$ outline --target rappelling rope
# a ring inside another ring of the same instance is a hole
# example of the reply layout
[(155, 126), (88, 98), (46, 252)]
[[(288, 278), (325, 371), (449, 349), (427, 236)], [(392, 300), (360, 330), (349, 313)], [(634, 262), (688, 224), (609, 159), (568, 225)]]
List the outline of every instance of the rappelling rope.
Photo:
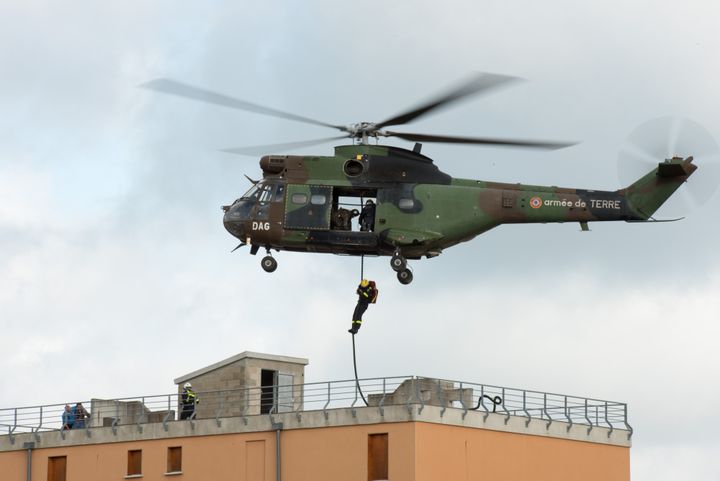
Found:
[[(368, 405), (366, 398), (365, 398), (360, 385), (357, 370), (356, 352), (355, 339), (355, 334), (352, 334), (353, 361), (354, 372), (356, 385), (358, 391), (366, 407)], [(361, 255), (361, 267), (360, 280), (364, 279), (364, 255)], [(361, 209), (362, 207), (362, 197), (361, 199)]]
[(360, 385), (357, 372), (356, 352), (355, 343), (355, 334), (352, 334), (353, 359), (354, 370), (356, 385), (358, 391), (362, 399), (366, 406), (368, 406), (368, 402), (365, 398)]

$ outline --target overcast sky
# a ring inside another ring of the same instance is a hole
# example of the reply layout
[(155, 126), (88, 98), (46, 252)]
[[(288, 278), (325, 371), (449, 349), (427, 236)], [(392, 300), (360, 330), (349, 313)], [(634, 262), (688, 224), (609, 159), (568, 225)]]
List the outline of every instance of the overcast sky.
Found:
[[(279, 269), (270, 276), (245, 249), (229, 254), (237, 242), (223, 229), (221, 209), (250, 186), (243, 176), (259, 177), (258, 159), (225, 154), (219, 149), (330, 136), (332, 131), (158, 94), (136, 87), (154, 78), (167, 77), (331, 123), (378, 121), (414, 105), (479, 70), (519, 76), (527, 81), (416, 121), (405, 131), (581, 141), (576, 147), (549, 153), (427, 144), (422, 151), (455, 177), (613, 190), (619, 187), (616, 157), (627, 137), (644, 121), (663, 115), (691, 118), (720, 137), (718, 81), (720, 70), (719, 8), (709, 1), (479, 1), (349, 2), (333, 1), (199, 2), (150, 0), (121, 2), (4, 1), (0, 7), (0, 242), (1, 407), (172, 392), (173, 378), (246, 350), (308, 357), (307, 381), (352, 378), (349, 325), (359, 271), (357, 258), (279, 252)], [(684, 205), (681, 191), (657, 217), (688, 216), (681, 222), (657, 224), (596, 223), (585, 233), (575, 224), (502, 226), (433, 259), (411, 262), (416, 280), (409, 286), (399, 285), (385, 258), (366, 260), (366, 273), (380, 284), (380, 301), (369, 309), (358, 342), (361, 377), (415, 374), (626, 401), (635, 434), (631, 457), (633, 480), (717, 480), (720, 475), (717, 408), (720, 401), (718, 212), (719, 194), (702, 205)], [(330, 155), (332, 143), (294, 152)]]

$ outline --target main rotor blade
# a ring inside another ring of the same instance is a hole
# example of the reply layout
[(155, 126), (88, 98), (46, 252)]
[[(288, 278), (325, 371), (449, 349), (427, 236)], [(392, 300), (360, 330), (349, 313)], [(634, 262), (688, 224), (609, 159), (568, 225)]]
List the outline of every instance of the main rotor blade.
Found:
[(311, 140), (272, 144), (251, 146), (227, 149), (221, 150), (224, 152), (242, 155), (262, 155), (272, 153), (281, 152), (297, 148), (315, 145), (340, 139), (348, 138), (348, 135), (341, 135), (343, 136), (338, 136)]
[(247, 111), (270, 116), (337, 129), (345, 131), (346, 127), (331, 124), (313, 119), (247, 102), (233, 97), (203, 89), (186, 84), (163, 78), (159, 78), (140, 85), (141, 87), (163, 93), (169, 94), (239, 110)]
[(387, 136), (395, 136), (409, 141), (430, 142), (444, 143), (475, 144), (501, 146), (531, 148), (550, 150), (554, 150), (568, 147), (578, 144), (573, 142), (555, 142), (547, 141), (519, 140), (495, 138), (481, 138), (465, 137), (447, 136), (423, 134), (394, 132), (386, 131)]
[(388, 126), (405, 124), (433, 110), (459, 100), (465, 97), (495, 88), (521, 79), (514, 77), (485, 73), (481, 73), (474, 76), (468, 81), (464, 83), (443, 95), (420, 106), (412, 110), (399, 114), (375, 125), (378, 129)]

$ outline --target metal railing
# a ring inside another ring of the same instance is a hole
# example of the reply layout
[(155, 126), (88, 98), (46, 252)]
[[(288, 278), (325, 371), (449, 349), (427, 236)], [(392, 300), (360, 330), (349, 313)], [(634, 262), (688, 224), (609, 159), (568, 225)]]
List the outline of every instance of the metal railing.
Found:
[[(382, 416), (386, 407), (396, 405), (406, 406), (409, 412), (416, 408), (419, 414), (429, 405), (441, 407), (441, 418), (450, 409), (462, 410), (462, 419), (472, 410), (484, 413), (483, 422), (492, 412), (504, 416), (505, 425), (514, 416), (525, 418), (526, 427), (532, 420), (541, 420), (549, 430), (553, 422), (567, 422), (567, 432), (575, 425), (583, 425), (589, 434), (596, 427), (608, 428), (608, 438), (615, 429), (627, 430), (629, 438), (633, 432), (627, 417), (627, 405), (623, 403), (566, 395), (489, 385), (415, 376), (391, 377), (346, 380), (202, 392), (198, 392), (198, 403), (184, 412), (179, 393), (111, 399), (95, 399), (81, 402), (89, 414), (81, 427), (91, 437), (91, 429), (97, 427), (111, 427), (115, 433), (119, 425), (136, 425), (140, 432), (147, 423), (161, 423), (167, 431), (169, 422), (185, 417), (193, 425), (197, 419), (214, 419), (220, 427), (223, 418), (239, 417), (247, 424), (249, 417), (264, 414), (272, 416), (282, 413), (294, 413), (300, 423), (304, 412), (321, 411), (328, 419), (330, 410), (340, 408), (350, 408), (353, 416), (364, 405), (359, 388), (370, 406), (377, 408)], [(41, 432), (59, 429), (64, 439), (62, 417), (66, 403), (47, 405), (0, 409), (0, 435), (9, 436), (12, 444), (17, 433), (34, 433), (38, 439)], [(68, 403), (71, 408), (78, 403)]]

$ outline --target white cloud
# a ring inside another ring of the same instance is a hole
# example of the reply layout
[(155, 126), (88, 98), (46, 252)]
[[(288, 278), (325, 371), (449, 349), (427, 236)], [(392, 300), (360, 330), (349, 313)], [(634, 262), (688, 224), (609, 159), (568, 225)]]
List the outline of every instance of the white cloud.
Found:
[(666, 446), (650, 448), (633, 448), (631, 461), (632, 471), (632, 479), (645, 479), (657, 481), (671, 481), (681, 479), (686, 479), (696, 481), (714, 481), (720, 477), (720, 464), (717, 460), (717, 453), (720, 447), (715, 441), (709, 441), (703, 445), (685, 446), (680, 442)]
[[(156, 77), (172, 77), (284, 110), (337, 123), (380, 119), (412, 106), (472, 71), (484, 70), (525, 76), (531, 81), (406, 126), (406, 131), (579, 139), (581, 146), (548, 155), (427, 144), (423, 149), (444, 171), (462, 177), (592, 188), (616, 189), (615, 154), (631, 129), (648, 118), (669, 114), (696, 118), (717, 136), (720, 126), (712, 100), (718, 71), (717, 7), (706, 2), (611, 2), (581, 6), (573, 2), (419, 2), (412, 9), (372, 1), (361, 10), (336, 2), (272, 2), (257, 6), (217, 1), (201, 5), (163, 1), (104, 5), (77, 0), (60, 6), (40, 1), (2, 4), (0, 18), (0, 53), (5, 69), (0, 85), (0, 290), (0, 328), (7, 352), (0, 361), (2, 402), (15, 405), (172, 391), (172, 378), (246, 349), (309, 357), (308, 381), (352, 377), (348, 329), (358, 271), (358, 259), (280, 252), (278, 272), (268, 276), (244, 249), (230, 255), (234, 240), (222, 229), (220, 206), (247, 189), (242, 174), (258, 177), (257, 161), (217, 153), (220, 148), (323, 137), (319, 128), (154, 95), (135, 86)], [(714, 427), (686, 397), (717, 404), (720, 392), (710, 380), (718, 378), (718, 281), (716, 198), (680, 223), (651, 225), (596, 224), (591, 233), (578, 233), (577, 225), (504, 226), (432, 259), (412, 263), (416, 278), (412, 286), (399, 286), (385, 259), (366, 259), (366, 273), (379, 281), (381, 300), (369, 309), (358, 342), (360, 376), (420, 374), (628, 401), (635, 432), (633, 479), (717, 478), (717, 469), (702, 459), (713, 449)], [(305, 152), (330, 153), (328, 145)]]
[(5, 162), (0, 161), (0, 229), (4, 230), (15, 229), (24, 229), (42, 225), (46, 226), (52, 219), (52, 207), (49, 201), (48, 191), (52, 188), (51, 178), (45, 173), (39, 172), (29, 166), (23, 165), (19, 159), (13, 159), (12, 165), (9, 159)]

